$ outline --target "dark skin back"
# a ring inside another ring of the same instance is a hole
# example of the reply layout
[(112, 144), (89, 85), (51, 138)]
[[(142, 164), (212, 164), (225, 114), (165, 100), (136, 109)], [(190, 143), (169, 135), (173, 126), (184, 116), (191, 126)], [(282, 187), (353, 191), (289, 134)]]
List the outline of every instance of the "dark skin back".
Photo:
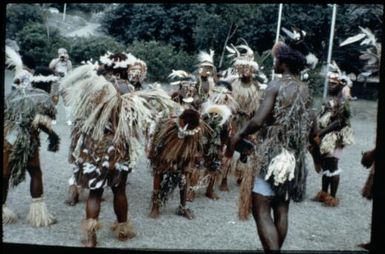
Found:
[[(282, 197), (274, 196), (265, 196), (252, 192), (252, 210), (254, 219), (257, 227), (257, 231), (265, 252), (275, 251), (280, 250), (285, 240), (288, 228), (288, 216), (289, 202)], [(243, 129), (233, 136), (226, 152), (226, 157), (232, 157), (236, 146), (241, 139), (256, 132), (265, 124), (270, 125), (274, 123), (274, 107), (279, 90), (283, 83), (281, 80), (272, 80), (269, 84), (262, 102), (254, 116), (246, 125)], [(291, 105), (298, 92), (296, 82), (298, 81), (292, 80), (293, 84), (289, 84), (285, 89), (285, 94), (283, 101), (283, 105)], [(292, 75), (289, 68), (285, 63), (281, 63), (275, 58), (275, 72), (285, 75)], [(315, 120), (315, 114), (313, 114), (313, 123), (310, 138), (312, 139), (317, 134), (317, 124)], [(302, 84), (299, 92), (305, 96), (309, 96), (309, 89)], [(271, 213), (273, 210), (273, 216)]]

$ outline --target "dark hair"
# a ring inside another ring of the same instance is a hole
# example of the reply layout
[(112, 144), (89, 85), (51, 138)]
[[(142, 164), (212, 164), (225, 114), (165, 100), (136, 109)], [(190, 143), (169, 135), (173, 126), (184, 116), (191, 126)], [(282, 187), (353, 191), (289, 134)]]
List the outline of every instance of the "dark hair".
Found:
[(200, 116), (199, 112), (196, 111), (192, 109), (187, 109), (183, 111), (183, 112), (179, 117), (182, 121), (183, 119), (184, 124), (188, 124), (188, 125), (187, 129), (190, 130), (195, 128), (199, 126)]
[[(43, 66), (38, 66), (35, 71), (34, 76), (40, 75), (44, 76), (55, 75), (54, 71), (47, 67)], [(35, 88), (38, 88), (43, 90), (50, 94), (51, 90), (51, 87), (52, 81), (50, 82), (32, 82), (32, 86)]]
[(341, 90), (342, 90), (344, 86), (338, 83), (333, 83), (329, 81), (328, 86), (328, 94), (331, 96), (337, 96)]
[(287, 45), (283, 43), (277, 43), (273, 48), (273, 55), (278, 59), (280, 63), (286, 63), (291, 73), (296, 74), (298, 74), (305, 68), (306, 64), (306, 59), (304, 55), (299, 51), (290, 47)]
[(227, 88), (229, 91), (232, 91), (232, 87), (230, 83), (226, 81), (222, 80), (219, 80), (216, 84), (216, 86), (219, 86)]
[(36, 68), (36, 64), (34, 59), (31, 55), (27, 54), (23, 54), (22, 57), (22, 61), (24, 65), (31, 69), (35, 69)]

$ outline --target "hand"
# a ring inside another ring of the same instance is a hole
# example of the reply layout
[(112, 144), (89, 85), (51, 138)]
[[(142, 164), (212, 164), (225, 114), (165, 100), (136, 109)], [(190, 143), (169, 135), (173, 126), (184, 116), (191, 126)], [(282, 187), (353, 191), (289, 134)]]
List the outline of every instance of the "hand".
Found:
[(230, 141), (227, 147), (225, 154), (226, 157), (230, 158), (232, 157), (235, 150), (236, 145), (238, 144), (241, 139), (241, 138), (240, 134), (237, 134), (233, 136)]
[(316, 145), (320, 145), (321, 143), (321, 139), (319, 135), (317, 134), (313, 139), (313, 140)]
[(370, 150), (372, 151), (369, 151), (362, 153), (361, 163), (364, 167), (369, 168), (370, 168), (374, 161), (375, 160), (374, 155), (374, 150)]

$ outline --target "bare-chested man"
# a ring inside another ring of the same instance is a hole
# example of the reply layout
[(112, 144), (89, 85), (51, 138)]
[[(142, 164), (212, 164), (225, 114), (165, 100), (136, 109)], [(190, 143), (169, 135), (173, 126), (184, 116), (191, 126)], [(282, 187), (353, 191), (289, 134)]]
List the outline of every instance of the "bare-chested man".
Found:
[[(240, 219), (246, 218), (251, 204), (259, 236), (265, 251), (280, 250), (287, 234), (288, 224), (288, 211), (290, 199), (301, 201), (304, 196), (306, 175), (305, 156), (310, 135), (317, 126), (313, 122), (314, 117), (310, 109), (311, 101), (309, 90), (307, 86), (299, 80), (299, 73), (304, 68), (306, 61), (302, 53), (282, 43), (277, 43), (273, 48), (274, 64), (275, 72), (282, 74), (282, 79), (272, 80), (269, 84), (263, 101), (252, 119), (233, 137), (228, 149), (226, 155), (231, 156), (236, 146), (249, 135), (256, 133), (258, 138), (257, 150), (252, 154), (250, 159), (255, 159), (259, 162), (250, 174), (245, 175), (241, 185)], [(250, 186), (245, 192), (243, 186)], [(270, 212), (273, 211), (273, 218)]]

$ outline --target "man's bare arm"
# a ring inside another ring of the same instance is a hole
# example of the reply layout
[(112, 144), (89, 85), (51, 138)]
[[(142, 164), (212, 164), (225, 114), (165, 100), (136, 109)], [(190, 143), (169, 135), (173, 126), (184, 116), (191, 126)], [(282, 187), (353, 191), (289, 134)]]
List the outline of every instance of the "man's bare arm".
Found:
[(239, 132), (240, 137), (243, 138), (249, 135), (254, 133), (259, 129), (269, 116), (272, 112), (274, 107), (275, 99), (277, 95), (279, 86), (276, 82), (272, 81), (270, 85), (267, 87), (269, 87), (266, 91), (266, 95), (257, 111), (254, 116), (243, 129), (243, 130)]
[(336, 130), (340, 130), (347, 125), (346, 121), (342, 120), (336, 120), (331, 123), (325, 128), (321, 130), (320, 129), (319, 136), (322, 137), (331, 132)]

